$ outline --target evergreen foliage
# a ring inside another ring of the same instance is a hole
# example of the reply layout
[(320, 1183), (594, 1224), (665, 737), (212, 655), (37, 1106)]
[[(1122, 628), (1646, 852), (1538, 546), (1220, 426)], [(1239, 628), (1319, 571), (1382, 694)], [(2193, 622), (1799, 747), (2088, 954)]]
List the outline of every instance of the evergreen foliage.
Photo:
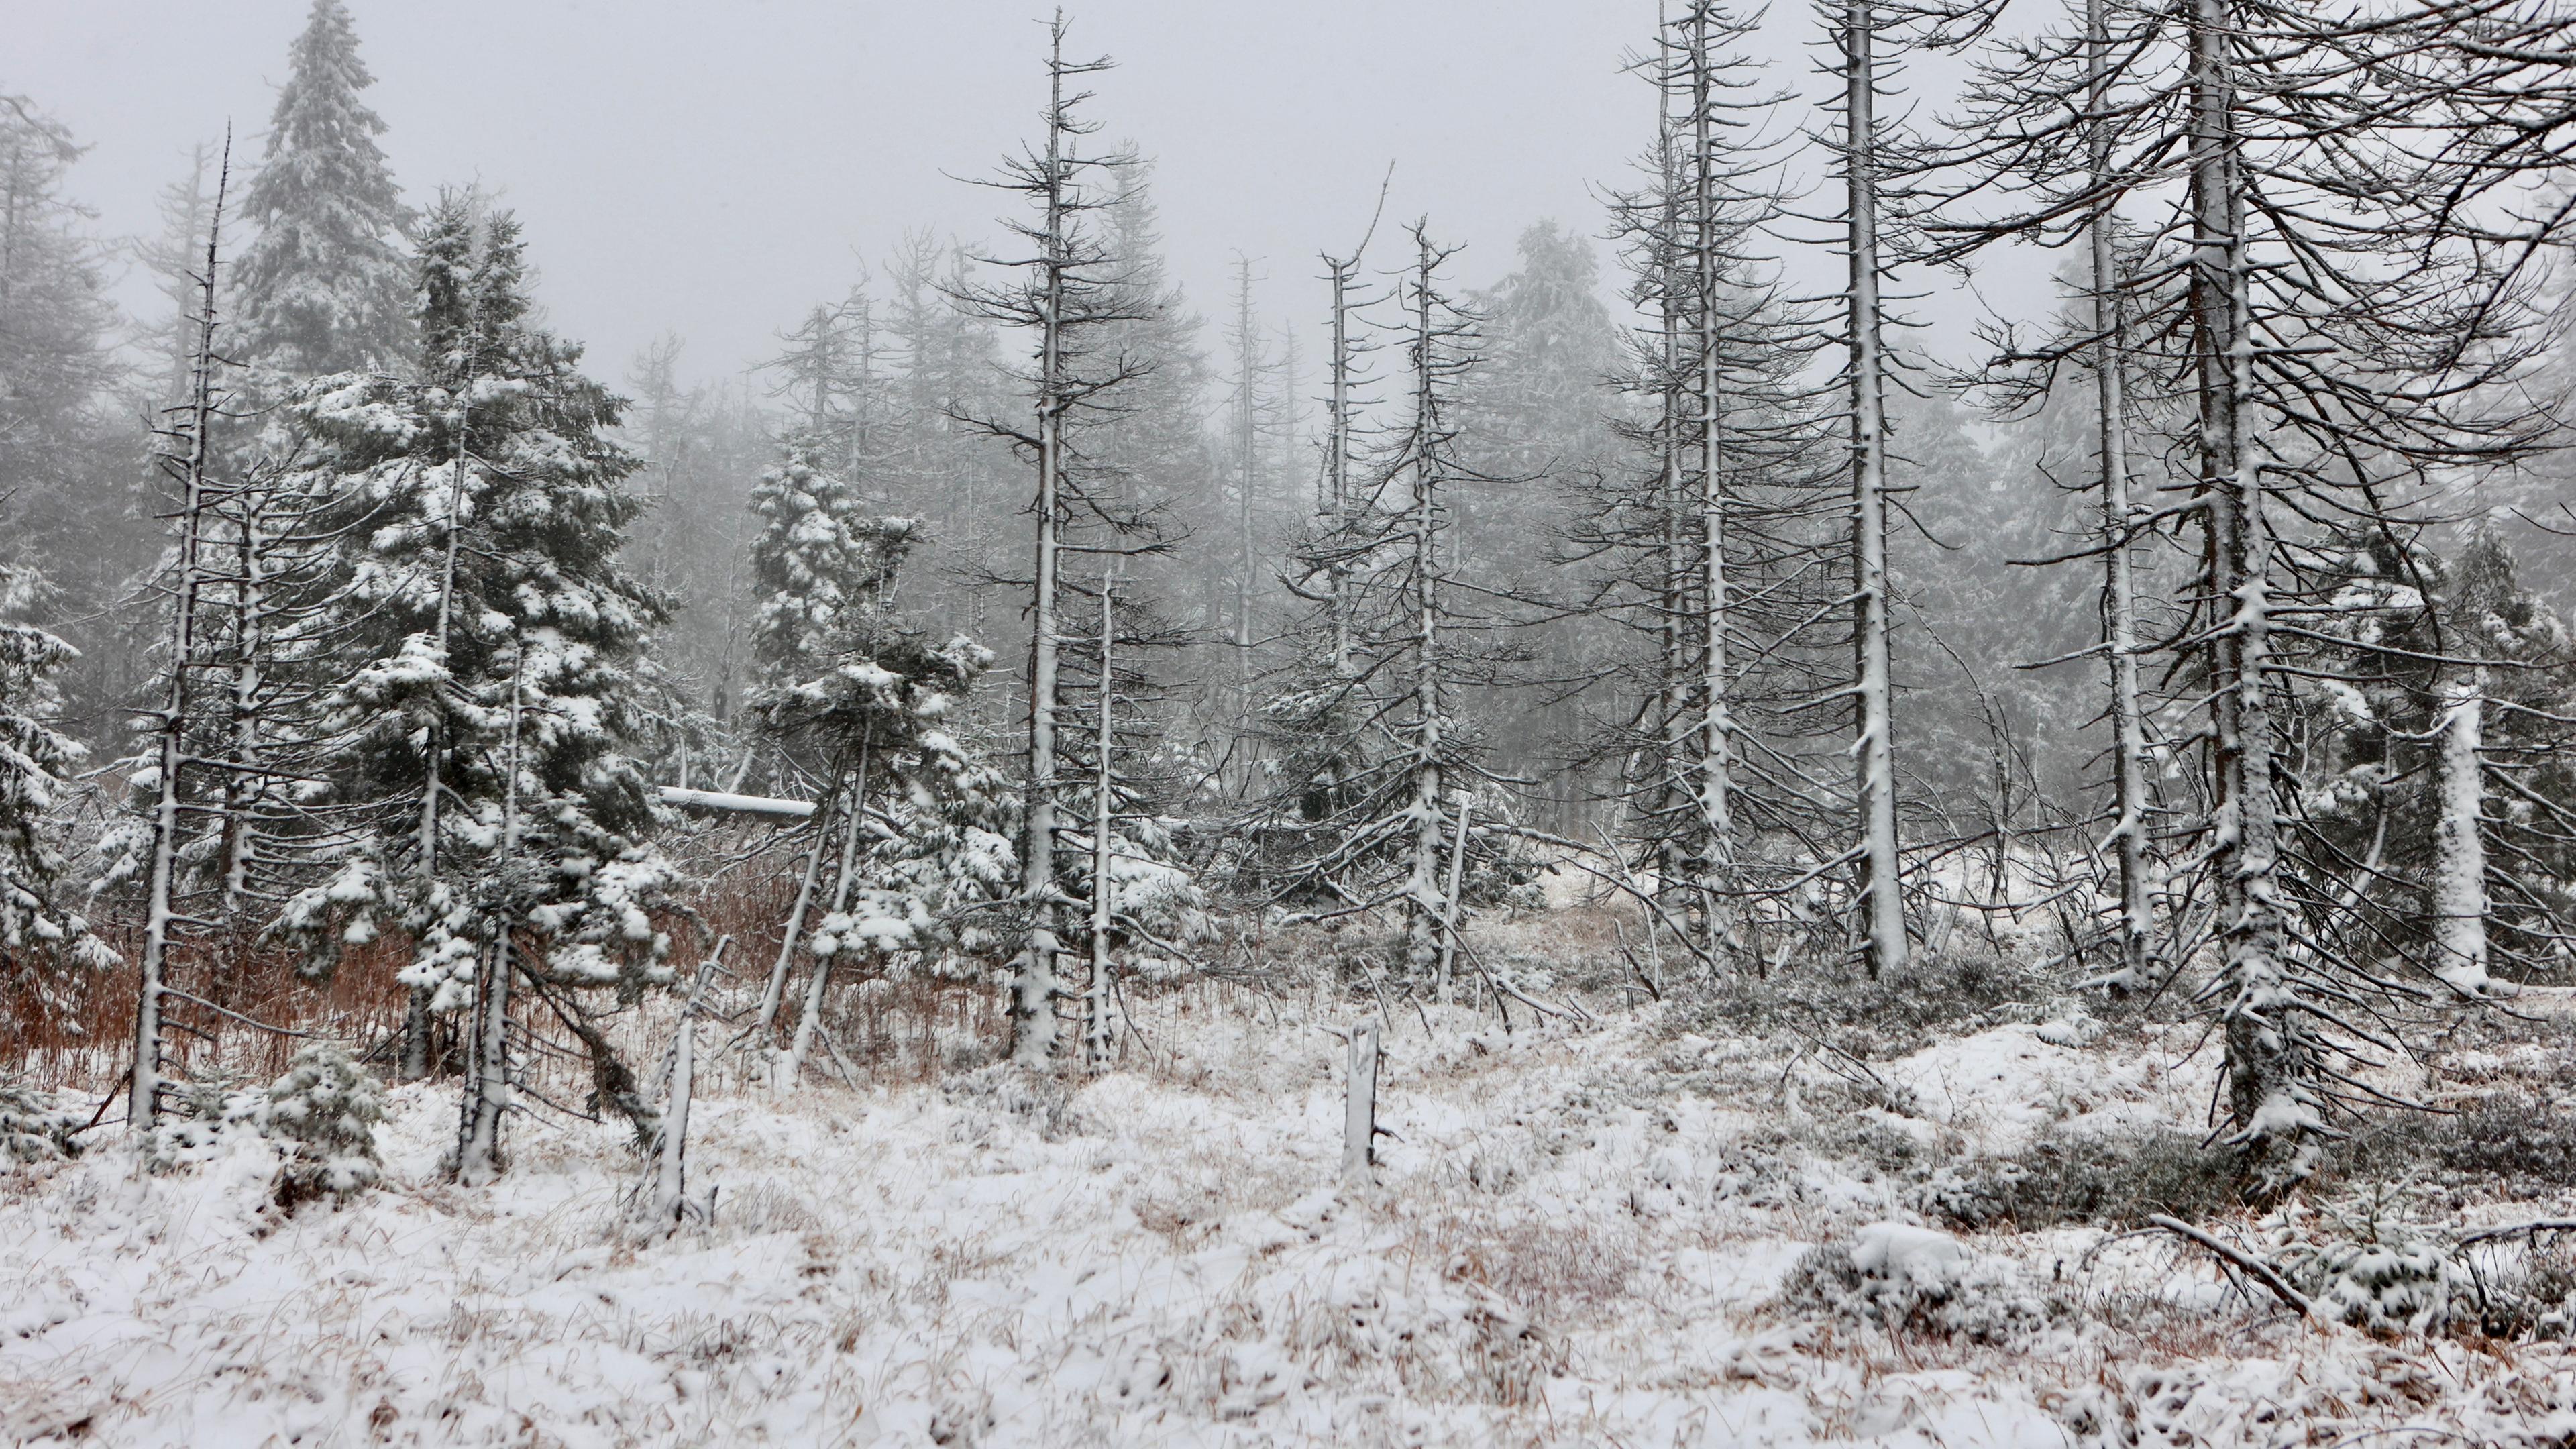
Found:
[(61, 700), (54, 676), (73, 651), (60, 638), (20, 619), (37, 592), (37, 580), (29, 570), (0, 562), (0, 979), (19, 991), (42, 991), (30, 978), (42, 966), (59, 963), (96, 968), (115, 964), (117, 957), (61, 899), (66, 863), (63, 823), (55, 814), (66, 777), (85, 752), (49, 723)]
[(408, 218), (377, 140), (385, 125), (359, 95), (374, 79), (359, 56), (351, 16), (342, 0), (314, 0), (305, 28), (290, 47), (288, 79), (279, 90), (261, 167), (244, 191), (242, 211), (258, 233), (240, 257), (235, 280), (241, 296), (240, 357), (291, 378), (395, 367), (409, 354), (410, 281), (401, 245)]
[[(636, 459), (609, 437), (623, 402), (578, 372), (580, 349), (530, 324), (519, 228), (505, 212), (481, 218), (467, 198), (450, 195), (431, 213), (420, 249), (417, 325), (424, 353), (417, 377), (346, 373), (309, 388), (294, 412), (315, 443), (303, 486), (328, 500), (340, 552), (326, 588), (339, 607), (317, 616), (304, 639), (305, 665), (339, 680), (323, 697), (321, 729), (334, 742), (332, 795), (346, 822), (347, 846), (332, 880), (298, 896), (283, 922), (324, 963), (395, 922), (417, 943), (406, 980), (452, 1010), (468, 996), (476, 947), (504, 929), (531, 932), (543, 945), (541, 976), (563, 986), (614, 986), (623, 994), (665, 980), (668, 939), (648, 917), (672, 880), (651, 839), (656, 820), (650, 787), (630, 750), (647, 727), (646, 633), (667, 616), (665, 601), (625, 571), (617, 550), (640, 505), (624, 485)], [(502, 837), (515, 756), (518, 835)]]

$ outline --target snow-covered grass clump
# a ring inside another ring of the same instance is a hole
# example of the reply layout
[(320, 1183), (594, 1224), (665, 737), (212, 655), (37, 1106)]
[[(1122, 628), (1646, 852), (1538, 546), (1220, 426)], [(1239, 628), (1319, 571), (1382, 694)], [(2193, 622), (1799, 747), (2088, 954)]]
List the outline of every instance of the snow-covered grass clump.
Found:
[(2047, 1323), (2050, 1305), (2026, 1283), (2016, 1263), (1977, 1252), (1946, 1232), (1895, 1222), (1863, 1225), (1847, 1244), (1823, 1245), (1802, 1258), (1787, 1282), (1784, 1301), (1790, 1309), (1870, 1323), (1896, 1332), (1965, 1338), (1978, 1343), (2004, 1344), (2029, 1336)]

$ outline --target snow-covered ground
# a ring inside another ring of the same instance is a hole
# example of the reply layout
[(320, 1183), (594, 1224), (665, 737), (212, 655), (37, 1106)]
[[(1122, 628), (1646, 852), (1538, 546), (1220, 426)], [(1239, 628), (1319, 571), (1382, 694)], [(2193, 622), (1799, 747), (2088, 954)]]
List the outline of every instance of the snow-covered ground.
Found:
[[(712, 1223), (648, 1244), (621, 1228), (620, 1200), (641, 1170), (615, 1128), (522, 1119), (508, 1177), (483, 1191), (440, 1182), (436, 1159), (453, 1132), (453, 1088), (401, 1089), (382, 1135), (388, 1187), (284, 1217), (265, 1207), (269, 1149), (243, 1140), (187, 1171), (142, 1175), (114, 1144), (0, 1185), (0, 1439), (210, 1449), (273, 1445), (1566, 1445), (2567, 1444), (2576, 1434), (2576, 1364), (2555, 1348), (2392, 1338), (2306, 1324), (2225, 1288), (2207, 1257), (2091, 1228), (1941, 1237), (1915, 1205), (1926, 1173), (2054, 1124), (2198, 1120), (2211, 1080), (2187, 1030), (1995, 1024), (1874, 1065), (1838, 1061), (1807, 1037), (1725, 1034), (1642, 1007), (1586, 1029), (1505, 1034), (1489, 1017), (1407, 1012), (1392, 1020), (1378, 1183), (1339, 1184), (1340, 1050), (1307, 1005), (1197, 987), (1158, 999), (1130, 1067), (1067, 1091), (988, 1068), (925, 1085), (812, 1087), (786, 1104), (719, 1080), (696, 1105), (692, 1188), (717, 1192)], [(1950, 1335), (1889, 1329), (1781, 1299), (1783, 1280), (1820, 1244), (1890, 1281), (1969, 1281), (1995, 1315)]]

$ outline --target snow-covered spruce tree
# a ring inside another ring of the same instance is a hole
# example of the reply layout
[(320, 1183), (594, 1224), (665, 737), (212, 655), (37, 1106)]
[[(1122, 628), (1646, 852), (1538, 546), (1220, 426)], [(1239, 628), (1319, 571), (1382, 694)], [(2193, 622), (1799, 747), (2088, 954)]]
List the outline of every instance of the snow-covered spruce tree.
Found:
[(2576, 694), (2565, 624), (2523, 590), (2502, 540), (2482, 530), (2447, 560), (2414, 539), (2376, 531), (2336, 539), (2316, 568), (2346, 580), (2312, 616), (2318, 638), (2303, 653), (2290, 705), (2302, 715), (2292, 767), (2308, 786), (2298, 827), (2304, 857), (2334, 867), (2341, 888), (2305, 903), (2306, 928), (2355, 960), (2408, 960), (2464, 998), (2511, 990), (2504, 983), (2563, 970), (2569, 925), (2576, 920), (2576, 771), (2569, 766), (2569, 702)]
[[(970, 911), (1008, 900), (1017, 878), (1008, 837), (1010, 800), (999, 776), (950, 733), (967, 694), (991, 661), (990, 652), (962, 636), (935, 644), (905, 628), (884, 599), (912, 541), (909, 520), (881, 519), (853, 532), (870, 539), (864, 557), (847, 557), (849, 601), (832, 612), (829, 627), (808, 635), (807, 673), (778, 675), (753, 702), (762, 726), (815, 766), (829, 808), (819, 810), (811, 862), (822, 860), (832, 818), (839, 820), (838, 858), (821, 889), (805, 893), (822, 913), (803, 942), (813, 961), (792, 1043), (780, 1056), (774, 1082), (791, 1088), (820, 1033), (833, 972), (932, 960), (961, 944), (958, 927), (972, 925)], [(774, 996), (786, 981), (798, 923), (792, 923), (769, 989)], [(970, 950), (984, 939), (979, 932), (961, 943)]]
[[(1014, 962), (1009, 1011), (1014, 1062), (1042, 1066), (1059, 1050), (1060, 960), (1072, 898), (1064, 884), (1067, 781), (1061, 739), (1069, 703), (1061, 660), (1068, 625), (1064, 563), (1069, 537), (1093, 536), (1100, 550), (1121, 551), (1149, 531), (1134, 509), (1130, 475), (1103, 467), (1088, 446), (1118, 447), (1121, 434), (1149, 424), (1160, 410), (1122, 420), (1120, 389), (1148, 375), (1130, 332), (1155, 319), (1166, 301), (1151, 275), (1103, 238), (1128, 200), (1136, 157), (1122, 149), (1086, 154), (1084, 141), (1098, 129), (1077, 112), (1087, 94), (1071, 88), (1115, 63), (1064, 59), (1065, 23), (1060, 15), (1051, 27), (1044, 142), (1005, 160), (991, 187), (1020, 196), (1034, 214), (1005, 223), (1031, 254), (1001, 263), (1018, 274), (1007, 284), (972, 287), (955, 295), (975, 315), (1028, 336), (1031, 362), (1023, 376), (1031, 417), (1026, 426), (990, 417), (976, 421), (1033, 465), (1034, 548), (1027, 586), (1031, 620), (1020, 863), (1025, 938)], [(1130, 207), (1124, 229), (1133, 245), (1145, 224)]]
[(72, 651), (58, 637), (22, 619), (41, 586), (32, 570), (0, 562), (0, 981), (29, 1001), (44, 1002), (54, 994), (48, 978), (56, 967), (104, 969), (119, 959), (64, 900), (63, 879), (66, 866), (61, 822), (53, 815), (64, 780), (84, 751), (49, 722), (60, 701), (53, 677)]
[(241, 360), (290, 379), (396, 366), (409, 352), (411, 274), (402, 249), (407, 216), (377, 140), (385, 125), (359, 95), (373, 80), (359, 55), (351, 17), (341, 0), (315, 0), (306, 25), (289, 50), (289, 77), (279, 91), (261, 168), (244, 189), (242, 211), (257, 233), (240, 257), (236, 279), (241, 296), (236, 352)]
[(2174, 239), (2120, 282), (2129, 342), (2144, 374), (2178, 380), (2178, 406), (2132, 419), (2180, 463), (2163, 514), (2190, 531), (2200, 563), (2172, 649), (2200, 742), (2208, 807), (2175, 842), (2174, 856), (2199, 861), (2170, 957), (2213, 947), (2221, 966), (2202, 994), (2225, 1026), (2230, 1132), (2272, 1186), (2306, 1173), (2335, 1101), (2358, 1098), (2335, 1065), (2339, 1045), (2371, 1035), (2343, 1003), (2386, 984), (2373, 962), (2328, 948), (2300, 920), (2336, 900), (2344, 876), (2299, 833), (2291, 700), (2298, 663), (2342, 579), (2321, 568), (2331, 528), (2407, 529), (2405, 483), (2507, 460), (2536, 440), (2517, 380), (2532, 358), (2527, 262), (2564, 214), (2525, 215), (2506, 195), (2546, 166), (2563, 107), (2569, 17), (2543, 8), (2472, 9), (2434, 1), (2391, 6), (2358, 28), (2305, 8), (2198, 0), (2173, 11), (2117, 11), (2006, 56), (1964, 126), (1959, 193), (1999, 198), (1956, 209), (1960, 251), (2005, 238), (2047, 238), (2112, 206)]
[[(782, 441), (783, 460), (755, 486), (750, 505), (761, 526), (750, 548), (756, 611), (751, 647), (759, 678), (751, 702), (792, 781), (781, 783), (819, 801), (809, 824), (802, 877), (753, 1031), (754, 1042), (767, 1047), (811, 909), (836, 889), (823, 864), (837, 825), (853, 850), (858, 840), (848, 835), (845, 743), (825, 730), (786, 727), (770, 715), (768, 706), (827, 674), (887, 605), (915, 530), (908, 519), (875, 516), (866, 509), (856, 487), (823, 464), (830, 437), (808, 425)], [(832, 418), (824, 379), (818, 379), (813, 417)]]
[(279, 1206), (289, 1209), (323, 1196), (344, 1197), (374, 1185), (381, 1179), (381, 1167), (373, 1132), (383, 1115), (383, 1087), (336, 1044), (318, 1041), (296, 1051), (286, 1073), (269, 1086), (260, 1124), (262, 1134), (280, 1148), (283, 1159), (273, 1193)]
[(624, 999), (667, 981), (667, 938), (649, 918), (671, 878), (654, 846), (651, 787), (625, 747), (643, 723), (642, 643), (666, 605), (619, 565), (621, 535), (640, 505), (622, 486), (635, 460), (607, 437), (622, 402), (579, 372), (580, 348), (531, 325), (518, 225), (506, 212), (481, 216), (469, 197), (447, 195), (430, 214), (421, 245), (416, 319), (423, 355), (416, 377), (344, 374), (297, 402), (295, 423), (316, 441), (302, 479), (344, 522), (326, 609), (305, 626), (311, 661), (337, 681), (320, 703), (332, 745), (331, 803), (348, 837), (335, 873), (291, 902), (279, 929), (304, 940), (318, 970), (390, 926), (410, 938), (413, 958), (401, 977), (417, 994), (403, 1055), (407, 1077), (428, 1071), (432, 1020), (475, 1005), (466, 1035), (481, 1069), (468, 1081), (458, 1169), (470, 1181), (498, 1172), (507, 992), (523, 985), (588, 1051), (599, 1099), (650, 1134), (653, 1111), (594, 1019), (598, 994)]

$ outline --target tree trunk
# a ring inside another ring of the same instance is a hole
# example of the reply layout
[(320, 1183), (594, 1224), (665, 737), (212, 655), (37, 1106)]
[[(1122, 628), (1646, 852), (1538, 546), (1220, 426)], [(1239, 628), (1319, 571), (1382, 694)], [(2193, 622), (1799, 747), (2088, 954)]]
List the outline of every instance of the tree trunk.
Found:
[(1875, 132), (1874, 0), (1849, 0), (1845, 22), (1847, 239), (1849, 266), (1851, 507), (1857, 736), (1854, 747), (1859, 824), (1858, 875), (1864, 961), (1871, 978), (1901, 979), (1908, 971), (1908, 941), (1903, 906), (1892, 748), (1891, 618), (1887, 568), (1887, 489), (1883, 389), (1886, 364), (1882, 347)]
[(1727, 964), (1736, 948), (1733, 752), (1727, 558), (1729, 500), (1722, 453), (1721, 424), (1725, 382), (1719, 334), (1720, 245), (1713, 109), (1715, 101), (1706, 9), (1695, 9), (1692, 18), (1693, 177), (1695, 290), (1700, 491), (1697, 589), (1702, 612), (1697, 691), (1701, 701), (1695, 795), (1702, 854), (1697, 889), (1704, 941), (1713, 962)]
[(1436, 1000), (1445, 1006), (1452, 998), (1454, 962), (1457, 950), (1473, 804), (1473, 794), (1460, 791), (1456, 826), (1453, 835), (1440, 924), (1440, 949), (1436, 979)]
[(2280, 834), (2271, 687), (2268, 517), (2260, 450), (2248, 435), (2253, 359), (2249, 274), (2230, 47), (2235, 22), (2226, 0), (2195, 0), (2192, 13), (2193, 115), (2190, 153), (2193, 230), (2190, 283), (2196, 344), (2201, 486), (2205, 508), (2210, 598), (2220, 611), (2209, 645), (2216, 808), (2211, 864), (2217, 878), (2221, 977), (2212, 990), (2222, 1003), (2232, 1140), (2250, 1150), (2275, 1182), (2304, 1174), (2310, 1146), (2325, 1127), (2314, 1091), (2315, 1049), (2286, 956), (2286, 932), (2278, 888)]
[[(836, 961), (849, 944), (846, 934), (838, 939), (833, 955), (817, 957), (807, 987), (798, 1023), (789, 1048), (776, 1061), (773, 1091), (782, 1098), (795, 1088), (820, 1024), (829, 976)], [(845, 916), (857, 873), (859, 843), (866, 829), (867, 786), (873, 731), (863, 733), (858, 772), (849, 788), (850, 803), (845, 824), (842, 853), (828, 918)]]
[(2438, 856), (2433, 905), (2436, 976), (2466, 997), (2480, 997), (2495, 990), (2488, 974), (2486, 863), (2481, 819), (2483, 788), (2482, 719), (2484, 700), (2481, 678), (2474, 673), (2444, 683), (2436, 722), (2439, 740), (2437, 849)]
[[(2146, 980), (2152, 929), (2147, 879), (2148, 762), (2140, 691), (2132, 544), (2138, 524), (2127, 471), (2122, 309), (2111, 184), (2110, 138), (2105, 124), (2097, 120), (2087, 142), (2093, 183), (2106, 191), (2088, 226), (2092, 321), (2096, 336), (2094, 366), (2106, 568), (2103, 593), (2104, 635), (2109, 672), (2116, 819), (2111, 838), (2117, 861), (2120, 963), (2114, 978), (2123, 989), (2138, 989)], [(2109, 42), (2104, 0), (2086, 0), (2090, 107), (2096, 118), (2106, 114), (2110, 104)]]
[(487, 956), (487, 976), (476, 996), (467, 1082), (462, 1095), (462, 1120), (456, 1170), (458, 1182), (477, 1187), (496, 1178), (504, 1168), (501, 1145), (503, 1115), (509, 1107), (508, 1014), (513, 969), (512, 944), (516, 914), (510, 883), (517, 850), (518, 794), (520, 767), (522, 655), (513, 665), (502, 833), (495, 864), (500, 895), (494, 938)]
[(811, 904), (823, 856), (827, 848), (840, 791), (836, 790), (826, 797), (814, 820), (815, 837), (807, 855), (799, 889), (784, 929), (783, 939), (765, 987), (751, 1038), (757, 1051), (769, 1051), (796, 947), (801, 939), (804, 921)]
[(1110, 971), (1109, 942), (1114, 922), (1115, 892), (1111, 838), (1116, 823), (1114, 761), (1114, 579), (1103, 579), (1100, 597), (1099, 673), (1096, 726), (1097, 736), (1090, 892), (1089, 969), (1084, 998), (1085, 1069), (1096, 1073), (1108, 1068), (1112, 1035), (1109, 1008)]
[(679, 1223), (686, 1209), (685, 1184), (685, 1151), (693, 1084), (694, 1014), (684, 1010), (678, 1024), (668, 1096), (657, 1157), (657, 1176), (649, 1223), (655, 1231), (668, 1231)]
[(1431, 980), (1437, 965), (1441, 900), (1439, 872), (1445, 820), (1444, 797), (1445, 702), (1439, 658), (1437, 543), (1439, 470), (1432, 441), (1438, 417), (1432, 312), (1432, 249), (1427, 239), (1421, 243), (1417, 287), (1415, 460), (1412, 470), (1410, 604), (1414, 618), (1411, 837), (1411, 867), (1406, 889), (1407, 979), (1416, 986)]
[(1023, 838), (1024, 899), (1029, 915), (1028, 936), (1017, 963), (1010, 999), (1011, 1058), (1024, 1067), (1043, 1067), (1056, 1052), (1060, 897), (1055, 857), (1059, 809), (1057, 718), (1059, 682), (1058, 593), (1059, 516), (1063, 461), (1063, 420), (1068, 405), (1064, 327), (1069, 251), (1065, 146), (1069, 137), (1059, 23), (1050, 63), (1051, 103), (1048, 115), (1047, 170), (1041, 287), (1044, 293), (1036, 406), (1038, 443), (1028, 720), (1029, 762)]
[(188, 451), (180, 470), (183, 491), (166, 686), (159, 724), (158, 772), (144, 947), (140, 954), (129, 1119), (138, 1131), (148, 1132), (158, 1124), (163, 1059), (162, 1011), (178, 914), (174, 910), (187, 723), (191, 705), (190, 674), (196, 663), (204, 520), (208, 503), (211, 424), (216, 415), (216, 299), (221, 227), (229, 165), (229, 139), (206, 245), (188, 411)]

